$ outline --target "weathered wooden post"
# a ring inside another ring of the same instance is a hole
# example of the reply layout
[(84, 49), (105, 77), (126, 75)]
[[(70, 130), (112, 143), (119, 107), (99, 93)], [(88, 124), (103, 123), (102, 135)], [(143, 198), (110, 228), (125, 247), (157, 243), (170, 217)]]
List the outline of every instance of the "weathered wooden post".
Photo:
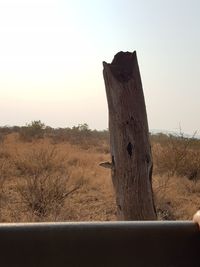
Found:
[(152, 193), (152, 161), (151, 148), (149, 140), (149, 133), (146, 110), (141, 79), (137, 59), (136, 52), (118, 52), (115, 56), (111, 64), (103, 62), (103, 72), (107, 97), (109, 113), (110, 144), (112, 163), (111, 162), (112, 175), (112, 179), (116, 194), (116, 200), (119, 220), (156, 220), (156, 213)]

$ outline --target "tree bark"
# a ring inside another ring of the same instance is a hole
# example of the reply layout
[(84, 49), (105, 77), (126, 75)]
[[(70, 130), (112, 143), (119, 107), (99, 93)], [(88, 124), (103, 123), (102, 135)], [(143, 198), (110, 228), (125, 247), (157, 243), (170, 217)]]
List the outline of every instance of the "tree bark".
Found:
[(117, 211), (118, 220), (156, 220), (156, 214), (152, 192), (152, 170), (153, 166), (150, 142), (149, 141), (149, 133), (147, 117), (142, 85), (139, 68), (137, 60), (136, 52), (119, 52), (114, 58), (111, 64), (103, 62), (103, 72), (108, 103), (109, 115), (110, 144), (112, 163), (112, 179), (116, 195)]

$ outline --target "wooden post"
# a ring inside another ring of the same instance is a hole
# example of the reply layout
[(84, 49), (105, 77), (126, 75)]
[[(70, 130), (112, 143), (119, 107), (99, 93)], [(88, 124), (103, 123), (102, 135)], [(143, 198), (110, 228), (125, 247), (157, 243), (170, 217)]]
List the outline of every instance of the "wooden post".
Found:
[(116, 194), (117, 211), (119, 220), (156, 220), (156, 213), (152, 193), (152, 169), (153, 165), (152, 160), (151, 148), (149, 140), (149, 133), (146, 110), (141, 79), (137, 59), (136, 52), (118, 52), (115, 56), (111, 64), (103, 62), (103, 72), (107, 97), (109, 114), (110, 148), (112, 161), (111, 165), (112, 173), (112, 179)]

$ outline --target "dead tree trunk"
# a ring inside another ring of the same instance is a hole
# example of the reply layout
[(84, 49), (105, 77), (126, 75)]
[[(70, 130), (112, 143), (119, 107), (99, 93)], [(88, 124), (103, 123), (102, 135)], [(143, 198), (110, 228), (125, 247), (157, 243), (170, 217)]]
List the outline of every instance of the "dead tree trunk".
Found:
[(114, 58), (111, 64), (103, 62), (104, 69), (103, 72), (106, 90), (109, 112), (110, 143), (112, 163), (111, 162), (112, 174), (112, 179), (116, 194), (117, 211), (119, 220), (156, 220), (156, 213), (152, 193), (152, 169), (153, 165), (152, 161), (151, 148), (149, 140), (149, 133), (146, 110), (141, 79), (137, 59), (136, 52), (119, 52)]

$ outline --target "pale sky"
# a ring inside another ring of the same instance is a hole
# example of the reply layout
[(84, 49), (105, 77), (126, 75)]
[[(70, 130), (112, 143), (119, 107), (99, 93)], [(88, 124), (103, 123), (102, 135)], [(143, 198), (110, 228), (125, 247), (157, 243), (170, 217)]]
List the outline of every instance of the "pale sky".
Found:
[(137, 51), (138, 59), (141, 73), (150, 129), (157, 129), (175, 131), (181, 126), (182, 130), (187, 133), (192, 133), (200, 128), (200, 0), (73, 0), (0, 0), (0, 125), (23, 125), (34, 120), (40, 120), (46, 124), (55, 127), (70, 127), (79, 123), (88, 123), (91, 128), (104, 129), (108, 127), (108, 116), (106, 96), (102, 72), (102, 61), (111, 62), (115, 54), (120, 51)]

